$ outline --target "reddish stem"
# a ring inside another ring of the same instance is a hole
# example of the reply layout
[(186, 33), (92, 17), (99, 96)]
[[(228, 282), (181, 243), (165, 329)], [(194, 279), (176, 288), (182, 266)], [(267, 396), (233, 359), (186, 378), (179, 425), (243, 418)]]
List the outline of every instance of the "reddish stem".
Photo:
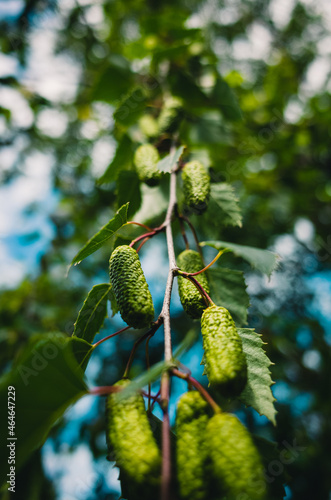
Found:
[(97, 387), (89, 389), (89, 394), (94, 395), (98, 395), (103, 396), (101, 395), (106, 395), (117, 392), (119, 392), (123, 389), (121, 387), (113, 386), (101, 386)]
[(175, 368), (174, 367), (171, 371), (173, 375), (177, 377), (185, 380), (199, 391), (202, 396), (206, 401), (211, 406), (215, 413), (220, 413), (221, 411), (220, 407), (217, 404), (210, 395), (197, 380), (190, 375), (182, 373), (177, 369)]
[(127, 377), (131, 367), (134, 357), (136, 351), (139, 344), (143, 342), (144, 340), (150, 336), (153, 336), (157, 330), (161, 325), (163, 321), (163, 320), (160, 316), (158, 319), (153, 325), (148, 332), (147, 332), (135, 342), (130, 354), (130, 355), (123, 377), (123, 378)]
[(118, 335), (123, 332), (129, 329), (131, 327), (129, 326), (128, 326), (100, 340), (91, 346), (94, 348), (95, 348), (102, 343), (107, 340)]
[(188, 225), (189, 226), (194, 238), (197, 248), (198, 252), (203, 260), (203, 256), (199, 241), (197, 234), (193, 225), (189, 219), (189, 218), (183, 215), (180, 215), (180, 218), (185, 221)]
[[(150, 368), (149, 351), (149, 342), (152, 337), (152, 335), (151, 335), (147, 338), (145, 347), (146, 359), (147, 370), (148, 372)], [(151, 390), (151, 382), (149, 382), (148, 385), (148, 411), (150, 408)]]
[(211, 298), (210, 297), (200, 283), (193, 277), (188, 274), (190, 273), (183, 273), (183, 277), (188, 279), (189, 280), (196, 286), (199, 291), (201, 295), (204, 299), (206, 303), (207, 306), (210, 306), (215, 305)]
[(138, 222), (132, 221), (130, 221), (125, 224), (132, 224), (142, 227), (147, 230), (150, 231), (154, 231), (151, 228), (144, 224)]

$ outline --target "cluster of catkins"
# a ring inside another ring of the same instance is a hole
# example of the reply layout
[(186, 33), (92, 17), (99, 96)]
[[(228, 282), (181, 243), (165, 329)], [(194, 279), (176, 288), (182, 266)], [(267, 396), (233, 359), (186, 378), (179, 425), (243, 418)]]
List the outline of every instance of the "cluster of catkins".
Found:
[[(174, 475), (179, 498), (193, 500), (214, 499), (237, 500), (242, 498), (254, 500), (261, 500), (265, 494), (265, 484), (260, 456), (248, 431), (234, 415), (219, 410), (211, 417), (211, 407), (197, 391), (189, 391), (181, 397), (177, 407), (175, 448)], [(128, 485), (122, 495), (129, 500), (157, 498), (160, 484), (161, 455), (158, 443), (152, 431), (142, 395), (134, 393), (125, 398), (114, 392), (107, 398), (107, 435), (109, 446), (120, 470), (122, 483)], [(229, 311), (213, 304), (208, 306), (204, 297), (194, 283), (183, 276), (178, 276), (178, 286), (181, 303), (186, 313), (193, 319), (200, 319), (204, 354), (203, 361), (210, 386), (217, 389), (223, 397), (234, 397), (240, 394), (247, 382), (247, 367), (241, 339)], [(110, 279), (122, 319), (132, 328), (142, 328), (150, 326), (154, 318), (154, 308), (152, 298), (136, 250), (127, 245), (121, 245), (114, 250), (110, 258)], [(210, 188), (210, 181), (207, 171), (199, 162), (193, 161), (186, 164), (182, 170), (185, 204), (201, 213), (207, 205)], [(140, 178), (151, 185), (155, 183), (159, 174), (157, 169), (158, 153), (154, 146), (149, 144), (138, 147), (134, 160)], [(198, 252), (188, 249), (178, 256), (177, 263), (180, 270), (189, 273), (196, 273), (205, 267)], [(209, 283), (205, 272), (195, 276), (204, 291), (209, 295)], [(116, 385), (124, 387), (131, 382), (122, 379)]]

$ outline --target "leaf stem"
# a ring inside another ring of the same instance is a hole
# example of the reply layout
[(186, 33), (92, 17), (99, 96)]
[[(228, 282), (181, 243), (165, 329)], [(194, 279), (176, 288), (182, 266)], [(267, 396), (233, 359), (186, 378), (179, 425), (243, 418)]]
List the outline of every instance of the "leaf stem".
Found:
[(139, 345), (146, 339), (151, 336), (152, 337), (160, 326), (161, 326), (163, 320), (160, 316), (158, 319), (147, 332), (143, 335), (135, 342), (130, 354), (130, 355), (123, 377), (124, 378), (128, 377), (128, 374), (130, 370), (135, 354), (136, 351)]
[(221, 409), (210, 395), (204, 388), (197, 380), (187, 373), (181, 373), (178, 369), (174, 368), (171, 371), (173, 375), (186, 381), (197, 389), (206, 401), (211, 406), (215, 413), (220, 413)]
[(94, 349), (99, 345), (105, 341), (120, 334), (125, 331), (129, 329), (131, 327), (129, 326), (128, 326), (100, 340), (94, 344), (92, 346), (93, 350)]
[(153, 229), (146, 225), (135, 221), (129, 221), (125, 224), (131, 224), (136, 225), (142, 227), (148, 231), (150, 232), (154, 230)]

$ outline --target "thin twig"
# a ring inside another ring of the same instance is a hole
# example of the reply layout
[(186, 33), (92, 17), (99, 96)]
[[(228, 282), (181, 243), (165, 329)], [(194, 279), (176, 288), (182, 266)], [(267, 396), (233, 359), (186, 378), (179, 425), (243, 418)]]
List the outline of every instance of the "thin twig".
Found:
[(203, 261), (203, 256), (199, 241), (197, 234), (193, 225), (189, 219), (189, 218), (181, 214), (180, 217), (183, 220), (188, 224), (193, 235), (197, 248), (198, 251)]
[[(178, 269), (176, 262), (171, 224), (173, 215), (175, 212), (177, 203), (176, 192), (176, 170), (171, 171), (170, 182), (170, 191), (168, 208), (165, 220), (163, 224), (166, 230), (166, 235), (169, 263), (169, 270), (162, 310), (160, 315), (163, 319), (164, 327), (164, 355), (165, 361), (171, 362), (172, 358), (171, 326), (170, 321), (170, 307), (171, 295), (175, 273)], [(163, 372), (161, 379), (161, 405), (163, 412), (162, 435), (162, 465), (161, 488), (161, 500), (171, 500), (171, 460), (170, 423), (168, 407), (169, 407), (170, 389), (170, 378), (168, 370)], [(174, 150), (176, 144), (173, 143), (170, 153)]]
[(127, 377), (131, 367), (137, 347), (147, 338), (154, 335), (157, 330), (161, 325), (163, 320), (159, 317), (158, 319), (148, 331), (134, 343), (134, 345), (131, 351), (129, 359), (124, 373), (123, 378)]
[(186, 277), (184, 273), (183, 277), (186, 278), (192, 282), (197, 288), (201, 295), (205, 301), (206, 305), (209, 306), (215, 305), (214, 303), (208, 294), (202, 286), (197, 279), (189, 275), (187, 276)]
[(146, 225), (135, 221), (129, 221), (125, 224), (131, 224), (136, 225), (142, 227), (148, 231), (153, 231), (153, 229)]
[(92, 345), (93, 349), (95, 348), (102, 343), (107, 340), (118, 335), (127, 330), (131, 327), (129, 326), (128, 326), (100, 340), (94, 344)]
[(186, 373), (181, 373), (178, 369), (174, 368), (171, 371), (173, 375), (177, 377), (185, 380), (196, 388), (207, 402), (211, 406), (215, 413), (220, 413), (221, 411), (220, 407), (217, 404), (210, 395), (198, 381), (190, 375)]
[[(145, 346), (146, 359), (147, 371), (151, 370), (150, 369), (149, 350), (149, 342), (152, 337), (152, 335), (151, 335), (147, 338)], [(151, 391), (151, 383), (149, 380), (148, 385), (148, 410), (150, 409)]]

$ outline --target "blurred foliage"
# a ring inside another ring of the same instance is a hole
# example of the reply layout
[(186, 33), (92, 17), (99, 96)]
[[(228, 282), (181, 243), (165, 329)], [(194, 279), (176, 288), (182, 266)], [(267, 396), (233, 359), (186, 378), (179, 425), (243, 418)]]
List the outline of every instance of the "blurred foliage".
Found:
[[(331, 432), (330, 383), (331, 352), (323, 329), (310, 310), (315, 294), (308, 285), (312, 277), (330, 269), (331, 163), (329, 110), (331, 102), (329, 80), (318, 88), (310, 87), (311, 74), (322, 70), (313, 65), (324, 58), (319, 42), (329, 36), (327, 22), (313, 3), (297, 1), (286, 23), (277, 21), (277, 1), (241, 0), (157, 2), (153, 0), (96, 2), (29, 0), (19, 14), (0, 21), (0, 50), (18, 63), (18, 69), (0, 77), (0, 90), (11, 89), (32, 112), (32, 119), (23, 125), (18, 110), (8, 103), (0, 102), (0, 119), (6, 125), (0, 141), (1, 149), (12, 148), (16, 153), (16, 160), (11, 166), (0, 171), (0, 181), (5, 186), (24, 173), (25, 159), (38, 150), (54, 158), (53, 183), (61, 198), (51, 217), (56, 230), (51, 249), (42, 257), (39, 275), (33, 280), (28, 276), (16, 290), (4, 290), (0, 297), (0, 317), (1, 367), (5, 372), (33, 334), (58, 330), (71, 334), (76, 317), (90, 286), (105, 281), (110, 246), (104, 247), (64, 278), (67, 266), (81, 247), (133, 195), (125, 190), (125, 183), (137, 184), (131, 157), (138, 144), (151, 140), (137, 123), (143, 114), (157, 119), (163, 104), (171, 94), (182, 100), (183, 113), (180, 119), (179, 137), (193, 159), (199, 159), (209, 167), (214, 183), (230, 182), (239, 194), (244, 217), (242, 228), (227, 226), (220, 234), (219, 221), (208, 212), (200, 218), (192, 217), (200, 239), (218, 239), (261, 248), (271, 247), (283, 235), (291, 235), (296, 250), (281, 262), (273, 286), (266, 286), (265, 282), (243, 265), (253, 278), (248, 324), (262, 332), (268, 355), (274, 363), (273, 377), (286, 394), (278, 404), (277, 428), (273, 429), (257, 420), (248, 412), (248, 426), (276, 440), (281, 451), (297, 443), (304, 451), (294, 450), (287, 461), (292, 498), (328, 500), (331, 492), (330, 463)], [(48, 89), (52, 61), (31, 78), (29, 68), (42, 54), (36, 49), (39, 30), (52, 39), (52, 60), (63, 56), (69, 64), (66, 88), (55, 98)], [(151, 225), (159, 224), (165, 209), (163, 201), (169, 182), (165, 175), (160, 186), (152, 191), (144, 187), (135, 190), (130, 217), (135, 212)], [(113, 339), (116, 347), (116, 364), (102, 357), (98, 383), (112, 383), (121, 375), (133, 343), (133, 335), (128, 333)], [(82, 424), (80, 439), (88, 441), (95, 457), (106, 455), (99, 438), (104, 425), (103, 405), (100, 401), (100, 418)], [(316, 240), (308, 242), (297, 240), (294, 232), (297, 222), (307, 218), (313, 225)], [(53, 498), (53, 489), (40, 479), (30, 498)], [(188, 322), (183, 315), (173, 320), (176, 342), (182, 338)], [(162, 359), (162, 344), (155, 338), (151, 352), (151, 363)], [(104, 484), (100, 481), (88, 498), (108, 498)], [(169, 150), (169, 138), (166, 132), (157, 144), (161, 153)], [(40, 477), (40, 462), (38, 457), (25, 470)], [(52, 115), (65, 124), (62, 134), (51, 128)], [(308, 352), (318, 355), (319, 363), (312, 367), (304, 361)], [(142, 349), (133, 368), (137, 373), (145, 367)], [(141, 233), (132, 227), (129, 234), (123, 232), (120, 239), (127, 241)], [(230, 268), (239, 262), (226, 255), (223, 262)], [(103, 331), (104, 336), (114, 331), (109, 320)], [(278, 472), (269, 464), (270, 482)], [(177, 251), (184, 247), (177, 239)], [(308, 404), (299, 406), (305, 396)]]

